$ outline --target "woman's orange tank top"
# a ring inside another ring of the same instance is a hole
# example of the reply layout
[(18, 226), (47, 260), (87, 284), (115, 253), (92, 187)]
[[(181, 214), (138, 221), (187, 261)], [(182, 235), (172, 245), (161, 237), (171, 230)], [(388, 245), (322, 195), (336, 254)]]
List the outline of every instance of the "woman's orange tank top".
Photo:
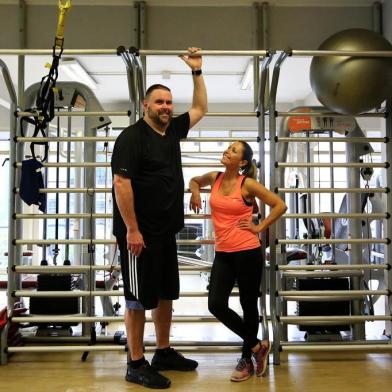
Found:
[(241, 188), (246, 176), (239, 175), (234, 191), (230, 196), (222, 195), (219, 191), (220, 186), (224, 177), (223, 173), (219, 173), (217, 178), (211, 190), (210, 200), (211, 214), (215, 232), (215, 250), (225, 252), (234, 252), (244, 250), (253, 249), (259, 247), (260, 243), (258, 236), (247, 230), (241, 229), (238, 226), (239, 221), (242, 219), (252, 220), (253, 204), (247, 205), (241, 194)]

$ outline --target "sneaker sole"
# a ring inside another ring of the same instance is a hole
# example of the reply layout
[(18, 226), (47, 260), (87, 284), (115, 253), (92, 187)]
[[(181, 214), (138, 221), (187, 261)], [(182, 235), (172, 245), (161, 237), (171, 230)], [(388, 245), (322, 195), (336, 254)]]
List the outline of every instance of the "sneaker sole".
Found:
[(133, 383), (144, 386), (145, 387), (153, 389), (166, 389), (170, 387), (171, 383), (170, 381), (167, 385), (161, 386), (163, 385), (155, 385), (146, 383), (137, 379), (129, 379), (128, 377), (124, 377), (127, 382)]
[(248, 377), (240, 379), (232, 378), (230, 378), (230, 381), (236, 382), (240, 382), (248, 380), (254, 373), (253, 373), (248, 376)]
[(269, 354), (271, 350), (271, 343), (269, 343), (269, 345), (268, 350), (265, 356), (265, 360), (263, 362), (263, 367), (261, 372), (256, 374), (257, 377), (262, 377), (266, 375), (267, 367), (268, 369), (268, 364)]

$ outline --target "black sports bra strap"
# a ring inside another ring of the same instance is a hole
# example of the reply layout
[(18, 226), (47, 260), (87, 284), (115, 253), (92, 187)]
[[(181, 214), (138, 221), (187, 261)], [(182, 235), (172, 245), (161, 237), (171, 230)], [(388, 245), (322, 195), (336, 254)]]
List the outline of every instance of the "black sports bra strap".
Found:
[(211, 190), (213, 186), (214, 186), (221, 175), (222, 174), (224, 174), (222, 172), (218, 172), (213, 184), (212, 183)]
[[(246, 206), (252, 206), (253, 204), (253, 202), (251, 202), (245, 199), (242, 195), (242, 192), (241, 195), (242, 199)], [(241, 189), (247, 177), (245, 176), (244, 176), (241, 182), (241, 185), (240, 187)]]

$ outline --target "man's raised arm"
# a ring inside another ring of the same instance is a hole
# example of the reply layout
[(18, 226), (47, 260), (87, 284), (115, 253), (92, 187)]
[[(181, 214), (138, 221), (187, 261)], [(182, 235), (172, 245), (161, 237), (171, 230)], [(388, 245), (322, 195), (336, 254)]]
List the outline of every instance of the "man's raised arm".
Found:
[(193, 55), (201, 50), (200, 48), (190, 47), (187, 51), (191, 54), (187, 56), (181, 56), (185, 63), (191, 68), (194, 86), (193, 95), (192, 107), (189, 111), (190, 121), (190, 128), (192, 128), (195, 124), (201, 120), (208, 110), (207, 93), (202, 72), (202, 57), (199, 55)]

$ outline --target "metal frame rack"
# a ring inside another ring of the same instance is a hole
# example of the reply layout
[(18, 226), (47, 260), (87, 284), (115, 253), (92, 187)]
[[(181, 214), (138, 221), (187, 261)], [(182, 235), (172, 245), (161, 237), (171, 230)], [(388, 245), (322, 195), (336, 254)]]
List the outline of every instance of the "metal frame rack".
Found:
[[(115, 241), (104, 239), (95, 239), (95, 233), (86, 226), (81, 239), (22, 239), (22, 219), (53, 219), (53, 214), (23, 214), (20, 199), (13, 189), (18, 186), (20, 177), (19, 169), (23, 156), (23, 143), (33, 142), (32, 138), (19, 136), (18, 122), (13, 114), (17, 107), (16, 96), (5, 63), (0, 63), (12, 101), (11, 111), (10, 176), (10, 210), (16, 214), (10, 214), (9, 226), (8, 309), (10, 320), (1, 333), (1, 363), (6, 364), (8, 353), (35, 351), (78, 351), (123, 350), (123, 346), (101, 345), (77, 345), (8, 347), (6, 340), (10, 322), (25, 322), (26, 317), (15, 317), (11, 312), (17, 297), (48, 296), (74, 296), (85, 298), (83, 315), (49, 317), (53, 321), (71, 321), (84, 323), (84, 334), (79, 341), (86, 343), (90, 341), (86, 326), (95, 322), (119, 320), (123, 318), (96, 316), (90, 298), (105, 295), (120, 295), (119, 291), (98, 291), (94, 289), (96, 271), (110, 268), (91, 264), (87, 252), (83, 260), (83, 265), (62, 267), (40, 266), (28, 267), (20, 265), (23, 244), (61, 244), (81, 246), (92, 244), (111, 244)], [(268, 328), (266, 310), (266, 290), (269, 285), (271, 317), (274, 337), (274, 363), (280, 363), (280, 351), (309, 350), (339, 350), (348, 348), (346, 344), (294, 344), (284, 340), (286, 324), (299, 322), (320, 323), (320, 319), (316, 317), (305, 318), (287, 316), (285, 309), (285, 300), (321, 299), (330, 300), (337, 297), (349, 298), (355, 301), (367, 294), (387, 295), (389, 312), (384, 316), (363, 316), (356, 305), (353, 316), (329, 318), (329, 322), (354, 324), (354, 341), (348, 343), (349, 349), (390, 350), (392, 345), (366, 342), (363, 333), (363, 323), (367, 320), (384, 320), (391, 325), (391, 301), (390, 292), (392, 277), (389, 260), (390, 254), (391, 221), (387, 212), (391, 210), (392, 196), (388, 192), (386, 213), (373, 216), (374, 219), (385, 219), (384, 239), (363, 239), (355, 228), (357, 219), (363, 217), (357, 210), (345, 215), (350, 218), (351, 232), (355, 234), (352, 239), (329, 239), (330, 244), (351, 243), (354, 257), (360, 255), (360, 243), (385, 243), (385, 265), (379, 266), (351, 263), (348, 269), (362, 271), (368, 269), (383, 268), (388, 285), (386, 290), (374, 292), (363, 290), (354, 278), (353, 290), (348, 292), (302, 292), (285, 290), (285, 274), (318, 270), (346, 271), (346, 266), (288, 266), (285, 256), (285, 245), (290, 244), (316, 244), (326, 240), (308, 239), (286, 239), (278, 222), (270, 228), (270, 260), (269, 277), (263, 263), (263, 294), (260, 300), (263, 338), (268, 339)], [(208, 116), (224, 116), (253, 117), (257, 119), (258, 137), (244, 139), (259, 142), (259, 161), (263, 164), (265, 157), (266, 119), (269, 119), (270, 163), (270, 188), (275, 189), (283, 197), (288, 190), (278, 186), (278, 181), (285, 167), (296, 166), (313, 167), (317, 164), (301, 163), (289, 164), (277, 161), (277, 144), (310, 141), (309, 138), (283, 138), (277, 136), (276, 121), (278, 116), (286, 117), (299, 114), (276, 111), (276, 97), (281, 66), (288, 56), (322, 56), (326, 55), (367, 56), (392, 56), (391, 52), (303, 51), (281, 52), (277, 55), (264, 50), (253, 51), (202, 51), (203, 56), (250, 56), (254, 58), (255, 70), (255, 84), (258, 88), (255, 98), (255, 112), (241, 113), (209, 113)], [(69, 193), (110, 192), (108, 188), (95, 188), (94, 171), (96, 167), (108, 165), (95, 162), (95, 143), (99, 141), (114, 141), (112, 137), (96, 136), (97, 122), (102, 123), (99, 117), (118, 116), (135, 116), (140, 113), (141, 85), (144, 80), (142, 61), (136, 56), (161, 55), (182, 55), (185, 51), (167, 51), (142, 50), (125, 59), (131, 100), (131, 112), (106, 112), (94, 109), (92, 94), (82, 86), (77, 86), (87, 98), (87, 112), (57, 112), (56, 116), (85, 116), (87, 133), (81, 137), (51, 137), (44, 140), (55, 142), (85, 143), (84, 162), (46, 163), (45, 167), (73, 167), (84, 168), (84, 186), (68, 189), (40, 189), (45, 193)], [(38, 292), (21, 290), (20, 273), (51, 273), (77, 273), (86, 275), (85, 290), (66, 292)], [(57, 218), (71, 219), (110, 218), (107, 214), (91, 213), (93, 206), (87, 197), (83, 212), (58, 214)], [(119, 54), (117, 50), (65, 50), (63, 54), (114, 55)], [(0, 54), (29, 55), (51, 54), (49, 50), (0, 50)], [(210, 317), (186, 316), (173, 319), (180, 322), (213, 321)], [(188, 138), (187, 141), (211, 142), (216, 141), (235, 141), (235, 138)], [(273, 56), (276, 56), (268, 100), (265, 95), (269, 88), (268, 70)], [(331, 136), (329, 142), (363, 142), (364, 138), (336, 138)], [(229, 342), (186, 342), (187, 346), (225, 345)], [(213, 238), (198, 241), (179, 240), (177, 244), (213, 244)], [(321, 214), (287, 214), (283, 219), (310, 218)], [(43, 316), (31, 316), (28, 321), (48, 322), (48, 318)], [(391, 116), (386, 116), (387, 134), (392, 132)], [(387, 143), (386, 161), (391, 162), (392, 147)], [(207, 293), (183, 292), (182, 296), (205, 296)], [(391, 169), (387, 169), (387, 189), (392, 185)], [(262, 164), (258, 179), (264, 184), (265, 174)], [(333, 219), (343, 215), (332, 212), (322, 215)], [(356, 170), (362, 165), (354, 162), (344, 166)], [(366, 138), (370, 142), (385, 142), (386, 138)], [(340, 116), (335, 113), (321, 112), (316, 115)], [(359, 186), (352, 186), (348, 191), (354, 195)], [(392, 103), (388, 101), (386, 113), (390, 113)], [(17, 118), (30, 114), (18, 111)], [(385, 116), (385, 114), (369, 113), (368, 116)], [(314, 193), (319, 190), (308, 188), (305, 192)], [(34, 89), (29, 89), (27, 96), (31, 98)], [(331, 163), (327, 166), (331, 168), (341, 165)], [(193, 167), (207, 167), (204, 163)], [(265, 211), (261, 210), (261, 220), (265, 215)], [(263, 247), (265, 257), (265, 243), (263, 239)], [(198, 266), (196, 270), (207, 270)], [(199, 217), (209, 219), (207, 215)], [(382, 164), (373, 166), (386, 167)], [(331, 194), (337, 190), (330, 189)]]
[[(273, 346), (274, 364), (280, 364), (280, 352), (332, 350), (392, 350), (391, 340), (375, 342), (366, 341), (365, 334), (364, 321), (386, 320), (387, 329), (391, 330), (392, 310), (391, 290), (392, 278), (390, 259), (390, 239), (392, 231), (392, 222), (389, 215), (392, 205), (391, 193), (387, 191), (391, 185), (392, 175), (389, 163), (391, 161), (392, 147), (389, 138), (343, 137), (323, 137), (321, 141), (333, 143), (339, 142), (350, 143), (373, 142), (386, 143), (386, 163), (374, 164), (355, 162), (341, 163), (321, 163), (299, 162), (289, 163), (277, 161), (278, 144), (300, 142), (314, 142), (316, 138), (304, 137), (281, 137), (277, 135), (276, 124), (277, 117), (283, 117), (303, 115), (337, 117), (341, 114), (322, 111), (310, 113), (286, 112), (278, 112), (276, 108), (276, 98), (281, 66), (289, 56), (315, 56), (392, 57), (392, 52), (310, 51), (289, 50), (281, 52), (274, 65), (269, 99), (270, 153), (271, 166), (270, 177), (270, 187), (278, 192), (281, 197), (285, 198), (285, 193), (294, 192), (316, 193), (327, 192), (332, 195), (343, 191), (335, 188), (311, 189), (313, 188), (291, 189), (282, 188), (282, 180), (284, 176), (284, 169), (290, 167), (302, 168), (329, 167), (332, 171), (334, 167), (344, 167), (348, 169), (348, 188), (344, 190), (350, 199), (351, 211), (347, 214), (332, 213), (322, 214), (286, 214), (282, 219), (317, 218), (327, 217), (334, 220), (344, 216), (349, 219), (349, 231), (352, 238), (348, 239), (335, 238), (327, 239), (287, 239), (282, 220), (270, 229), (270, 297), (274, 342)], [(364, 191), (359, 188), (359, 169), (364, 166), (386, 168), (386, 188), (374, 189), (370, 191), (387, 193), (387, 203), (385, 213), (372, 215), (372, 219), (385, 219), (383, 238), (361, 238), (360, 219), (370, 215), (360, 214), (359, 194)], [(284, 248), (289, 244), (302, 245), (320, 244), (327, 243), (333, 246), (342, 243), (351, 245), (349, 265), (288, 265)], [(287, 324), (321, 325), (327, 323), (331, 325), (348, 324), (352, 325), (352, 341), (347, 342), (327, 343), (293, 342), (287, 341)], [(287, 316), (287, 301), (335, 301), (344, 299), (352, 301), (352, 316)], [(334, 290), (300, 291), (286, 290), (286, 279), (310, 276), (311, 274), (326, 277), (339, 275), (350, 277), (352, 290), (342, 291)], [(387, 286), (385, 290), (365, 290), (360, 283), (358, 271), (384, 269)], [(360, 302), (367, 295), (384, 295), (388, 304), (385, 315), (379, 316), (361, 315)], [(362, 264), (362, 244), (384, 244), (384, 265)], [(391, 135), (391, 101), (388, 101), (385, 113), (364, 113), (360, 117), (386, 117), (386, 134)]]
[[(97, 188), (95, 184), (95, 169), (99, 167), (109, 167), (108, 163), (96, 162), (96, 152), (95, 143), (101, 141), (110, 142), (115, 141), (114, 137), (97, 136), (97, 129), (110, 121), (109, 116), (128, 116), (134, 122), (141, 113), (141, 102), (143, 97), (144, 69), (139, 56), (156, 55), (183, 55), (186, 51), (165, 51), (141, 50), (137, 53), (120, 50), (65, 50), (63, 54), (120, 55), (126, 64), (131, 108), (130, 112), (107, 112), (103, 111), (93, 93), (85, 86), (78, 83), (58, 82), (58, 87), (64, 89), (76, 89), (86, 101), (86, 112), (56, 111), (56, 117), (84, 116), (85, 120), (85, 134), (81, 137), (62, 136), (39, 138), (43, 142), (64, 142), (84, 145), (82, 161), (52, 162), (44, 163), (45, 169), (56, 168), (78, 168), (82, 170), (83, 178), (82, 185), (65, 189), (41, 188), (40, 193), (73, 193), (85, 195), (83, 210), (77, 213), (45, 214), (30, 214), (22, 213), (22, 204), (18, 195), (21, 163), (23, 159), (24, 144), (35, 141), (31, 136), (21, 137), (17, 119), (32, 114), (17, 110), (16, 95), (12, 96), (14, 110), (11, 111), (10, 180), (10, 206), (9, 241), (8, 290), (7, 288), (9, 321), (1, 334), (1, 363), (6, 364), (8, 353), (31, 352), (79, 351), (84, 352), (106, 350), (124, 350), (124, 346), (100, 345), (111, 341), (105, 337), (97, 337), (93, 345), (68, 345), (74, 343), (92, 343), (88, 327), (97, 322), (122, 321), (122, 317), (96, 316), (93, 298), (103, 296), (117, 296), (122, 294), (119, 290), (101, 291), (95, 290), (95, 272), (105, 270), (109, 270), (110, 266), (98, 266), (93, 262), (87, 249), (89, 245), (114, 244), (114, 239), (96, 239), (95, 225), (83, 224), (82, 235), (79, 239), (24, 239), (22, 235), (23, 219), (76, 219), (80, 220), (104, 218), (111, 218), (111, 214), (99, 214), (94, 211), (94, 201), (86, 194), (109, 193), (111, 188)], [(50, 342), (67, 343), (63, 345), (7, 347), (7, 333), (11, 322), (20, 323), (27, 322), (46, 323), (53, 322), (72, 322), (83, 323), (82, 336), (73, 338), (50, 338)], [(77, 315), (51, 316), (14, 316), (12, 309), (18, 297), (77, 297), (82, 299), (82, 313)], [(23, 245), (37, 245), (46, 246), (53, 245), (80, 246), (82, 250), (82, 266), (20, 266)], [(83, 290), (63, 291), (40, 291), (22, 290), (20, 277), (21, 273), (44, 274), (76, 273), (83, 275)], [(255, 97), (255, 107), (265, 109), (264, 99), (266, 75), (271, 58), (268, 51), (203, 51), (202, 56), (252, 56), (257, 63), (263, 58), (261, 73), (256, 75), (257, 81), (261, 81), (259, 95)], [(258, 110), (254, 112), (216, 113), (208, 113), (209, 116), (253, 117), (258, 120), (258, 137), (244, 138), (244, 140), (258, 142), (263, 146), (265, 137), (263, 118)], [(173, 345), (196, 346), (237, 346), (231, 342), (192, 342), (173, 342)], [(173, 322), (198, 322), (215, 321), (214, 317), (188, 316), (173, 317)], [(0, 54), (36, 55), (49, 54), (47, 50), (0, 50)], [(263, 336), (268, 339), (268, 328), (264, 294), (261, 298)], [(24, 92), (24, 104), (32, 104), (38, 85), (33, 85)], [(232, 138), (197, 137), (186, 140), (200, 142), (233, 141), (238, 139)], [(177, 240), (178, 245), (214, 244), (213, 238), (202, 240)], [(188, 292), (181, 292), (181, 297), (206, 297), (206, 292)], [(183, 164), (184, 167), (216, 167), (216, 164), (191, 164)], [(209, 267), (183, 267), (182, 270), (208, 270)], [(9, 75), (4, 75), (8, 85), (13, 86)], [(264, 148), (260, 147), (260, 160), (264, 160)], [(196, 218), (209, 219), (209, 215), (201, 215)], [(191, 219), (197, 217), (191, 214), (185, 217)]]

